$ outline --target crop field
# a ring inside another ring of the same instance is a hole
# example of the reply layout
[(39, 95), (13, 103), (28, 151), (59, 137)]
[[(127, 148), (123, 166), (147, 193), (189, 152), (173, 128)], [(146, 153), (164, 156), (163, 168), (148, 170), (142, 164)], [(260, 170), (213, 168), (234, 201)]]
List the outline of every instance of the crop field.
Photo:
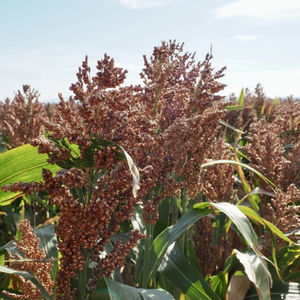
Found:
[(155, 47), (150, 57), (145, 56), (140, 85), (128, 85), (124, 83), (127, 71), (115, 65), (114, 59), (105, 54), (95, 67), (89, 65), (87, 56), (77, 72), (77, 81), (69, 86), (73, 96), (67, 99), (59, 93), (59, 103), (43, 103), (37, 90), (26, 84), (13, 98), (0, 102), (0, 299), (56, 299), (167, 300), (176, 299), (237, 300), (300, 299), (300, 101), (291, 97), (269, 99), (259, 83), (253, 92), (243, 88), (236, 98), (233, 94), (228, 98), (222, 97), (224, 68), (215, 71), (210, 53), (199, 63), (193, 54), (185, 52), (183, 44), (171, 40)]

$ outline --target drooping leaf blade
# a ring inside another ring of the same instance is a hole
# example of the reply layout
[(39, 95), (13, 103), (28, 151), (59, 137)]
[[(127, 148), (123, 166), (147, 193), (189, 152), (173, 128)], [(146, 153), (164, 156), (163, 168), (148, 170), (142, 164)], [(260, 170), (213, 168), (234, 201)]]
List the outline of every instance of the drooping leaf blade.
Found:
[(193, 209), (197, 209), (209, 206), (213, 206), (227, 215), (235, 225), (246, 241), (251, 247), (254, 251), (257, 251), (258, 242), (256, 234), (249, 220), (239, 209), (239, 208), (234, 205), (227, 202), (212, 203), (204, 202), (203, 203), (195, 204)]
[(270, 294), (270, 290), (272, 283), (272, 279), (265, 262), (263, 261), (261, 257), (254, 252), (250, 252), (250, 251), (243, 253), (235, 249), (234, 252), (241, 263), (243, 265), (248, 278), (253, 283), (256, 288), (260, 300), (270, 300), (271, 298)]
[(276, 235), (289, 243), (293, 244), (295, 243), (291, 240), (278, 229), (275, 225), (268, 221), (262, 218), (253, 210), (249, 207), (241, 205), (236, 206), (246, 215), (250, 218), (265, 226), (272, 232)]
[(277, 188), (278, 188), (272, 181), (267, 178), (262, 174), (258, 171), (250, 166), (246, 164), (231, 160), (213, 160), (215, 161), (210, 161), (201, 165), (201, 168), (205, 168), (211, 166), (213, 166), (219, 164), (232, 164), (240, 166), (247, 169), (256, 175), (264, 181), (272, 186), (272, 187)]

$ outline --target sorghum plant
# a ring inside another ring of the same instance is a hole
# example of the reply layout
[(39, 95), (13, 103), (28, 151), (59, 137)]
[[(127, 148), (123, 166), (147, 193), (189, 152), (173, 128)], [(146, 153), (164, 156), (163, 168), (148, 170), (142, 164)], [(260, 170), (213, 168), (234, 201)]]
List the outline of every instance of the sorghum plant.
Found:
[(16, 147), (30, 142), (34, 138), (38, 137), (42, 132), (42, 123), (46, 116), (44, 106), (39, 101), (39, 93), (28, 85), (23, 85), (23, 90), (16, 93), (12, 101), (6, 99), (5, 103), (0, 106), (0, 114), (1, 118), (0, 125), (0, 133), (4, 133), (9, 140), (10, 147)]
[[(16, 247), (23, 257), (18, 254), (11, 255), (9, 252), (9, 258), (12, 262), (12, 267), (17, 270), (24, 271), (29, 271), (33, 276), (37, 277), (41, 284), (45, 288), (49, 295), (52, 295), (54, 283), (51, 279), (50, 274), (53, 264), (50, 259), (47, 263), (46, 259), (46, 255), (44, 249), (39, 249), (39, 238), (37, 238), (28, 220), (25, 219), (19, 222), (19, 226), (22, 238), (22, 242), (15, 239)], [(11, 298), (16, 299), (41, 299), (42, 294), (40, 290), (29, 280), (20, 276), (18, 276), (21, 294), (17, 294), (6, 291), (3, 291), (3, 294)]]
[[(131, 231), (128, 241), (124, 244), (118, 240), (112, 246), (112, 250), (104, 256), (99, 256), (104, 250), (105, 245), (110, 242), (110, 238), (118, 232), (122, 223), (131, 218), (135, 206), (138, 200), (132, 194), (132, 180), (128, 165), (115, 157), (124, 155), (110, 142), (104, 141), (107, 124), (99, 117), (103, 99), (111, 101), (109, 96), (113, 93), (106, 89), (114, 88), (123, 82), (125, 72), (114, 66), (113, 60), (106, 56), (98, 64), (98, 74), (92, 78), (88, 74), (87, 60), (83, 64), (83, 69), (78, 72), (78, 82), (71, 87), (76, 96), (66, 103), (62, 96), (52, 123), (48, 122), (44, 123), (48, 133), (47, 137), (42, 136), (33, 140), (32, 144), (39, 147), (39, 152), (49, 154), (49, 162), (58, 164), (63, 167), (55, 176), (48, 170), (43, 171), (43, 183), (14, 184), (7, 188), (13, 191), (22, 191), (26, 193), (47, 192), (50, 196), (52, 205), (56, 205), (59, 210), (59, 218), (56, 230), (58, 241), (58, 248), (61, 254), (60, 265), (55, 282), (57, 298), (66, 299), (77, 298), (84, 299), (88, 294), (92, 294), (100, 277), (109, 275), (117, 268), (121, 267), (125, 257), (143, 235), (136, 231)], [(93, 269), (88, 268), (93, 261)]]
[[(262, 230), (260, 245), (255, 232), (260, 233), (261, 228), (256, 223), (254, 231), (243, 211), (260, 224), (268, 224), (256, 213), (261, 212), (266, 219), (274, 223), (283, 231), (297, 229), (291, 224), (298, 222), (296, 202), (299, 196), (296, 186), (298, 181), (299, 141), (296, 135), (299, 123), (297, 113), (292, 113), (293, 104), (289, 102), (284, 110), (270, 102), (267, 106), (262, 89), (258, 86), (254, 96), (246, 91), (244, 100), (238, 100), (243, 111), (225, 113), (224, 108), (228, 105), (218, 93), (225, 87), (218, 80), (223, 77), (224, 68), (215, 72), (211, 65), (212, 55), (208, 54), (203, 62), (196, 62), (194, 54), (184, 52), (182, 45), (170, 40), (155, 48), (150, 58), (144, 57), (144, 67), (141, 73), (142, 85), (123, 85), (127, 71), (114, 66), (114, 61), (106, 54), (97, 64), (97, 73), (93, 76), (86, 57), (77, 74), (77, 81), (69, 87), (74, 94), (67, 101), (59, 94), (60, 101), (54, 112), (48, 111), (49, 118), (42, 121), (46, 134), (33, 139), (30, 143), (48, 156), (48, 162), (62, 167), (56, 174), (44, 169), (42, 173), (43, 182), (17, 183), (7, 186), (5, 190), (18, 191), (37, 197), (47, 194), (51, 207), (59, 213), (55, 224), (59, 253), (59, 267), (55, 280), (53, 294), (59, 299), (85, 299), (92, 298), (97, 285), (105, 278), (108, 289), (110, 285), (109, 277), (117, 278), (139, 288), (165, 288), (179, 299), (180, 291), (193, 299), (199, 299), (199, 295), (206, 295), (206, 299), (218, 299), (225, 297), (231, 273), (242, 268), (233, 251), (248, 258), (262, 259), (258, 249), (267, 245), (272, 248), (271, 237)], [(201, 168), (201, 164), (224, 159), (235, 163), (246, 162), (273, 181), (274, 190), (265, 183), (263, 175), (259, 179), (229, 164), (217, 164), (206, 169)], [(253, 202), (247, 202), (249, 194), (256, 186), (265, 193), (255, 200), (255, 211), (250, 208)], [(128, 280), (127, 273), (131, 266), (136, 277)], [(168, 247), (177, 239), (175, 250), (167, 253)], [(229, 123), (225, 131), (220, 123), (223, 118)], [(265, 287), (258, 286), (259, 291), (271, 289), (268, 282)], [(263, 278), (269, 280), (269, 275), (264, 266)], [(292, 131), (292, 136), (281, 135), (287, 130)], [(241, 231), (240, 224), (245, 225), (248, 231)], [(232, 125), (240, 128), (231, 133)], [(234, 211), (240, 219), (231, 218)], [(177, 286), (178, 278), (185, 278)], [(283, 116), (288, 111), (289, 119)], [(199, 220), (195, 227), (188, 228)], [(193, 267), (190, 272), (185, 266)], [(165, 277), (171, 269), (171, 276)], [(277, 246), (282, 242), (277, 238)], [(291, 141), (292, 146), (285, 147)], [(36, 297), (35, 291), (30, 297)], [(138, 167), (133, 164), (130, 156)]]

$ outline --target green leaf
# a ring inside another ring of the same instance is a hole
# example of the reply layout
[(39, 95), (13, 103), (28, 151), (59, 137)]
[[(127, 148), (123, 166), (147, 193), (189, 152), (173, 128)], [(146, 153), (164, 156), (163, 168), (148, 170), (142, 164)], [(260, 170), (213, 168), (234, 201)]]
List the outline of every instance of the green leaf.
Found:
[(163, 300), (174, 300), (173, 296), (166, 291), (162, 289), (144, 289), (132, 287), (107, 278), (105, 278), (105, 281), (107, 285), (110, 297), (111, 300), (146, 300), (158, 299)]
[(258, 171), (250, 166), (246, 164), (231, 160), (215, 160), (203, 164), (202, 163), (201, 168), (205, 168), (211, 166), (213, 166), (219, 164), (231, 164), (238, 165), (242, 167), (247, 169), (259, 177), (264, 181), (274, 187), (274, 188), (278, 188), (272, 181), (267, 178), (262, 174)]
[(265, 226), (272, 232), (276, 235), (289, 243), (293, 244), (295, 243), (291, 240), (285, 235), (274, 225), (270, 222), (262, 218), (253, 210), (249, 207), (241, 205), (236, 206), (246, 215), (250, 218)]
[(145, 265), (143, 271), (144, 276), (147, 276), (147, 281), (149, 285), (151, 279), (155, 274), (158, 269), (163, 257), (165, 254), (169, 246), (188, 229), (192, 225), (203, 217), (209, 214), (212, 211), (206, 208), (205, 208), (201, 210), (193, 210), (183, 215), (176, 224), (170, 226), (157, 236), (153, 242), (151, 249), (150, 258), (151, 265)]
[(272, 283), (272, 279), (270, 274), (267, 268), (266, 264), (260, 256), (253, 252), (247, 252), (243, 253), (235, 249), (234, 252), (241, 263), (243, 265), (248, 278), (254, 285), (257, 291), (260, 300), (267, 300), (271, 299), (270, 294), (270, 290)]
[(155, 237), (168, 227), (169, 223), (169, 217), (171, 205), (171, 197), (167, 197), (164, 201), (162, 201), (159, 207), (159, 218), (156, 223), (154, 229), (154, 237)]
[(168, 250), (162, 261), (158, 271), (164, 275), (170, 281), (186, 295), (191, 299), (216, 300), (220, 299), (217, 294), (212, 291), (202, 274), (198, 270), (193, 267), (180, 250), (178, 246), (174, 243)]
[(27, 144), (22, 146), (18, 147), (0, 154), (0, 206), (9, 204), (16, 198), (23, 194), (20, 192), (16, 193), (8, 192), (4, 192), (1, 188), (2, 187), (11, 183), (20, 182), (39, 182), (43, 180), (41, 174), (43, 168), (48, 169), (53, 172), (55, 172), (60, 169), (58, 166), (47, 163), (48, 155), (46, 154), (39, 154), (37, 148)]
[[(300, 259), (300, 245), (291, 245), (293, 246), (284, 247), (279, 250), (276, 255), (277, 261), (278, 266), (281, 272), (282, 276), (284, 280), (288, 280), (290, 281), (292, 279), (286, 279), (292, 277), (294, 272), (293, 272), (292, 268)], [(299, 268), (296, 267), (296, 271), (299, 271)]]
[(195, 204), (193, 209), (197, 209), (209, 206), (213, 206), (227, 215), (236, 226), (246, 241), (251, 247), (255, 252), (258, 252), (257, 248), (258, 244), (258, 242), (256, 234), (249, 220), (239, 209), (239, 208), (234, 205), (227, 202), (212, 203), (204, 202), (203, 203)]
[(244, 89), (241, 89), (241, 91), (239, 97), (237, 101), (240, 106), (244, 107)]
[(225, 107), (226, 110), (231, 111), (242, 111), (244, 107), (243, 105), (229, 105)]
[(3, 266), (0, 266), (0, 273), (3, 273), (13, 275), (17, 275), (27, 279), (31, 281), (41, 292), (45, 299), (50, 299), (50, 296), (40, 282), (36, 279), (29, 273), (25, 271), (20, 271)]
[(214, 275), (210, 277), (211, 286), (212, 290), (213, 291), (218, 294), (221, 298), (221, 299), (225, 299), (225, 295), (228, 287), (228, 274), (226, 273), (221, 272), (218, 274)]

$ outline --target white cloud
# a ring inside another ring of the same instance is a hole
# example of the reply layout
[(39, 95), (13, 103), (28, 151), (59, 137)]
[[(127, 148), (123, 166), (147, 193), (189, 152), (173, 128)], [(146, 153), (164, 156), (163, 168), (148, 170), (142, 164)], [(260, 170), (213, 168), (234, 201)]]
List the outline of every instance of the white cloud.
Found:
[(256, 35), (238, 35), (234, 36), (234, 39), (244, 41), (248, 41), (257, 39), (259, 37)]
[(144, 9), (154, 7), (164, 6), (168, 4), (169, 1), (165, 0), (119, 0), (119, 1), (121, 5), (129, 7), (131, 9)]
[(275, 20), (289, 18), (295, 18), (300, 16), (300, 0), (241, 0), (240, 1), (236, 1), (226, 5), (218, 8), (214, 10), (215, 15), (217, 18), (238, 17), (236, 16), (244, 17), (248, 17), (259, 18), (265, 20)]

